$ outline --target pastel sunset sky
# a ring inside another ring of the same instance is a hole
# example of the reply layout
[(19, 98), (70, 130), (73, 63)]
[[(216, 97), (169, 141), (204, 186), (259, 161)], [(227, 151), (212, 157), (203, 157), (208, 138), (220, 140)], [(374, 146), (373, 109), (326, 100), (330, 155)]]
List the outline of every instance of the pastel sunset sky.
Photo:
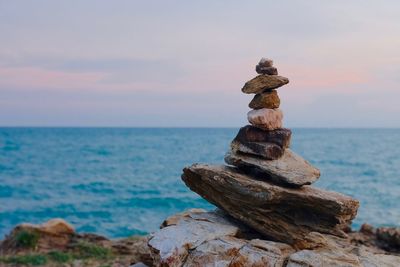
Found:
[(7, 126), (161, 126), (238, 127), (246, 124), (247, 105), (253, 96), (241, 93), (242, 84), (256, 75), (255, 66), (262, 56), (273, 58), (280, 75), (290, 78), (290, 83), (278, 90), (285, 115), (284, 124), (288, 127), (400, 127), (400, 1), (375, 1), (361, 0), (345, 1), (295, 0), (273, 1), (153, 1), (115, 0), (111, 1), (89, 0), (42, 1), (0, 0), (0, 125)]

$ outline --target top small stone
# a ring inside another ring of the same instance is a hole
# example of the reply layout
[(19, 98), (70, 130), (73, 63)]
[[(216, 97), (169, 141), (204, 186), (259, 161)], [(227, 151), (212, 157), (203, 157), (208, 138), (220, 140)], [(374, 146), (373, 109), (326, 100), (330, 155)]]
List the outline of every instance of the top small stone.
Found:
[(273, 60), (266, 58), (261, 58), (261, 59), (258, 65), (261, 67), (272, 67), (273, 65)]
[(257, 64), (255, 69), (257, 73), (261, 74), (270, 75), (278, 75), (278, 71), (277, 68), (273, 67), (273, 60), (266, 58), (261, 58), (260, 62)]

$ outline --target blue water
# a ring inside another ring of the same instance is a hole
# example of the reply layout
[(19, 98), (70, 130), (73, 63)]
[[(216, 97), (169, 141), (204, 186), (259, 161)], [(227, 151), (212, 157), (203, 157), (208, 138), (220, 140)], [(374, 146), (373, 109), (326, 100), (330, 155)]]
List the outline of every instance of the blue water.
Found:
[[(238, 129), (179, 129), (65, 128), (0, 128), (0, 239), (15, 225), (22, 222), (39, 223), (54, 217), (61, 217), (73, 224), (80, 231), (94, 232), (112, 237), (120, 237), (136, 234), (143, 234), (156, 230), (165, 217), (188, 208), (212, 208), (212, 206), (185, 187), (180, 178), (181, 168), (195, 162), (222, 163), (223, 157)], [(361, 200), (361, 207), (353, 226), (357, 228), (364, 222), (379, 225), (400, 226), (400, 129), (293, 129), (292, 149), (321, 169), (322, 175), (316, 186), (341, 192)]]

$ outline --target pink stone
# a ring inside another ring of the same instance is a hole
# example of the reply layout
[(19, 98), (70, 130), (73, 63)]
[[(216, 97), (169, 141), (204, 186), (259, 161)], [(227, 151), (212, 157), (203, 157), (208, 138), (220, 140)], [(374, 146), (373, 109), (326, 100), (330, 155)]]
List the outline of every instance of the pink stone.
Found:
[(265, 130), (273, 130), (277, 129), (282, 128), (282, 126), (283, 112), (279, 109), (272, 109), (262, 108), (264, 109), (253, 110), (249, 111), (247, 115), (248, 116), (248, 120), (252, 125)]

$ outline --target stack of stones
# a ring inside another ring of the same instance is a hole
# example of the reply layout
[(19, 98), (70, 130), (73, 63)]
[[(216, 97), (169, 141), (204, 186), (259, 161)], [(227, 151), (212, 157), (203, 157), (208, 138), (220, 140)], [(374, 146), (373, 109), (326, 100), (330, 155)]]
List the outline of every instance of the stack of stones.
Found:
[(282, 241), (291, 244), (302, 242), (307, 234), (314, 231), (342, 236), (356, 214), (359, 205), (358, 201), (349, 197), (335, 192), (331, 192), (309, 186), (319, 178), (321, 172), (300, 156), (290, 150), (291, 130), (282, 128), (283, 113), (279, 108), (280, 102), (276, 89), (288, 83), (288, 79), (279, 75), (271, 60), (262, 58), (256, 68), (259, 75), (244, 84), (242, 89), (243, 93), (256, 94), (249, 105), (253, 109), (248, 114), (248, 119), (251, 125), (241, 128), (231, 144), (231, 150), (225, 155), (225, 161), (230, 166), (224, 166), (197, 164), (184, 168), (182, 178), (186, 185), (192, 190), (233, 217), (274, 240)]
[[(347, 230), (359, 207), (359, 202), (351, 197), (317, 188), (310, 185), (320, 177), (320, 171), (290, 149), (291, 130), (283, 128), (282, 123), (283, 114), (279, 108), (280, 102), (276, 89), (288, 83), (288, 79), (277, 75), (277, 70), (269, 59), (262, 59), (255, 69), (260, 74), (246, 83), (242, 89), (243, 93), (256, 94), (249, 105), (252, 110), (248, 114), (249, 125), (241, 128), (231, 144), (231, 148), (225, 157), (227, 165), (194, 164), (183, 169), (182, 179), (189, 188), (247, 227), (269, 240), (283, 242), (295, 248), (306, 248), (320, 245), (319, 235), (324, 234), (345, 237)], [(221, 222), (222, 219), (211, 218), (192, 221), (200, 215), (192, 214), (190, 221), (186, 216), (181, 225), (173, 218), (171, 226), (156, 233), (149, 243), (153, 250), (158, 253), (161, 262), (168, 262), (187, 257), (188, 252), (206, 240), (228, 234), (230, 227), (220, 226), (219, 230), (212, 228), (204, 232), (206, 222)], [(190, 246), (187, 242), (190, 238), (194, 240)]]
[(247, 115), (250, 125), (241, 128), (235, 139), (231, 142), (231, 150), (224, 159), (227, 163), (238, 167), (245, 171), (256, 172), (261, 176), (266, 176), (277, 183), (292, 186), (301, 186), (306, 184), (310, 184), (318, 179), (320, 175), (319, 171), (289, 149), (290, 142), (292, 131), (289, 129), (282, 128), (283, 112), (279, 109), (280, 103), (280, 99), (276, 90), (289, 82), (288, 78), (280, 76), (271, 59), (262, 58), (256, 67), (256, 70), (259, 75), (244, 84), (242, 92), (248, 94), (256, 94), (248, 106), (253, 109)]

